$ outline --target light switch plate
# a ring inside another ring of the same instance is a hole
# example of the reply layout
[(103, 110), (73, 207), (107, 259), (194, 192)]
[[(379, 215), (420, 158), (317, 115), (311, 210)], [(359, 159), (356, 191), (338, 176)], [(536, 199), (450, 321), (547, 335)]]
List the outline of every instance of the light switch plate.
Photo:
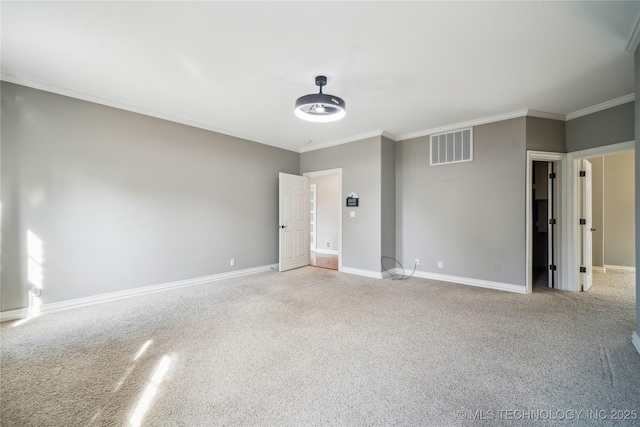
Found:
[(356, 216), (355, 214), (357, 213), (354, 211), (350, 211), (350, 217), (352, 217), (352, 218)]

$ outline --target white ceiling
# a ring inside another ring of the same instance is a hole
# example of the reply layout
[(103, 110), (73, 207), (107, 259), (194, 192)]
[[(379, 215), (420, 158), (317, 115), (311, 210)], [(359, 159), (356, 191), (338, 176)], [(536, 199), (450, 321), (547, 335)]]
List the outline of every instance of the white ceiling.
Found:
[[(640, 16), (640, 2), (305, 2), (1, 2), (1, 73), (4, 80), (106, 104), (297, 151), (320, 147), (383, 132), (399, 140), (434, 128), (527, 110), (565, 115), (634, 93), (633, 54), (628, 47)], [(293, 116), (294, 102), (300, 96), (318, 91), (313, 78), (321, 73), (329, 78), (324, 92), (344, 98), (348, 117), (335, 123), (307, 123)]]

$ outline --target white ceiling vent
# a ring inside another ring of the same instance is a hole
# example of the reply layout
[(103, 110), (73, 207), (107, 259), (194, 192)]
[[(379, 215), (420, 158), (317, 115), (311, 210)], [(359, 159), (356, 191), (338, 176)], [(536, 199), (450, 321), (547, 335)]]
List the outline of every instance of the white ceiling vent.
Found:
[(473, 128), (467, 128), (456, 131), (433, 135), (430, 138), (431, 165), (438, 165), (473, 161)]

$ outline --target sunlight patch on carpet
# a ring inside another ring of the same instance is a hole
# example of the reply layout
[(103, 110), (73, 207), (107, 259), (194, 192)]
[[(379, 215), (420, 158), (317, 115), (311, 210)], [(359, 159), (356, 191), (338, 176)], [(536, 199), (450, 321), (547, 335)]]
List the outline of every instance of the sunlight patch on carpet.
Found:
[(171, 362), (171, 358), (166, 355), (163, 356), (145, 390), (142, 396), (129, 420), (130, 427), (139, 427), (145, 414), (148, 410), (168, 369)]

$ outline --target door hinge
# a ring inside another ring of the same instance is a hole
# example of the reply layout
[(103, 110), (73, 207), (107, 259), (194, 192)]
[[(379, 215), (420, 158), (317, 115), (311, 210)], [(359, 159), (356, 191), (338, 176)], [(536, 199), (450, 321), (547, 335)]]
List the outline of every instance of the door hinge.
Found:
[(555, 271), (557, 270), (557, 266), (555, 265), (550, 265), (549, 268), (551, 271)]
[(581, 266), (580, 269), (580, 273), (586, 273), (587, 271), (586, 267)]
[(580, 171), (579, 174), (580, 177), (586, 177), (586, 171)]
[(556, 177), (556, 173), (554, 172), (555, 173), (550, 173), (549, 175), (549, 179), (555, 179)]
[(580, 219), (579, 222), (580, 225), (586, 225), (586, 219)]
[(549, 224), (552, 225), (556, 225), (556, 219), (549, 219)]

